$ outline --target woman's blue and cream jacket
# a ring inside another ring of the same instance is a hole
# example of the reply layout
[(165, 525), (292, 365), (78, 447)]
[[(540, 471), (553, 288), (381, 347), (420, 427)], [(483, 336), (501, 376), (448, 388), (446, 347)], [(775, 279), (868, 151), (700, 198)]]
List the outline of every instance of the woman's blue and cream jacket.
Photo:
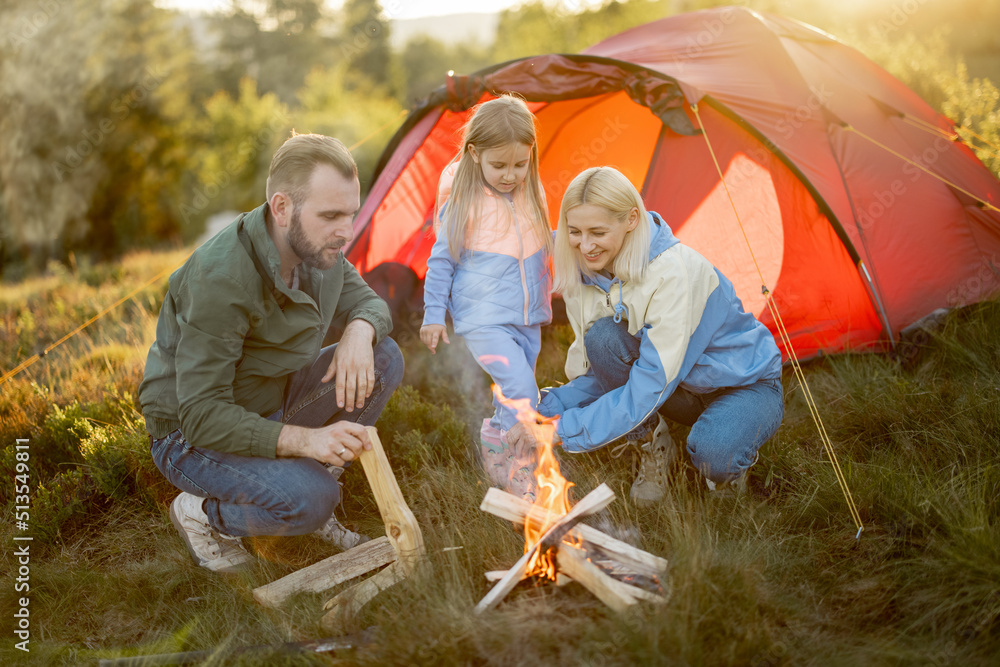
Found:
[[(746, 386), (761, 380), (781, 377), (781, 356), (769, 330), (745, 311), (730, 281), (703, 256), (679, 242), (658, 214), (650, 212), (651, 240), (649, 265), (642, 281), (624, 283), (601, 276), (582, 276), (582, 288), (564, 296), (575, 339), (566, 357), (567, 384), (545, 390), (538, 409), (544, 416), (560, 416), (556, 430), (566, 451), (577, 452), (594, 449), (612, 442), (646, 420), (680, 386), (694, 393), (707, 393), (720, 388)], [(604, 394), (588, 364), (583, 337), (596, 320), (618, 313), (627, 319), (629, 332), (640, 339), (640, 356), (632, 366), (627, 384)]]
[(493, 325), (541, 325), (551, 321), (551, 275), (544, 240), (533, 218), (523, 187), (517, 187), (509, 199), (487, 187), (482, 197), (477, 232), (469, 236), (456, 264), (449, 251), (447, 229), (442, 222), (457, 165), (456, 161), (444, 170), (439, 186), (438, 201), (439, 216), (435, 223), (437, 237), (433, 246), (424, 283), (424, 325), (445, 323), (445, 311), (451, 312), (456, 334), (460, 335), (478, 327)]

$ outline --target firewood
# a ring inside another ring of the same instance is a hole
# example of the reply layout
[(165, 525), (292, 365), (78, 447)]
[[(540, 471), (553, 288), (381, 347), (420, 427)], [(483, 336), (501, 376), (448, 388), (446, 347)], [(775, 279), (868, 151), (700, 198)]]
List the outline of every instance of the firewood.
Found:
[(279, 604), (297, 591), (325, 589), (388, 563), (387, 567), (366, 580), (358, 583), (343, 591), (325, 604), (329, 612), (322, 619), (323, 627), (334, 628), (346, 617), (351, 616), (382, 590), (413, 574), (426, 552), (419, 525), (402, 495), (375, 428), (370, 426), (367, 430), (373, 449), (361, 452), (359, 458), (376, 501), (386, 530), (386, 537), (368, 542), (256, 590), (255, 597), (262, 605), (273, 606)]
[(389, 463), (375, 428), (369, 425), (367, 431), (373, 446), (371, 450), (363, 451), (359, 457), (371, 487), (386, 530), (386, 535), (396, 551), (402, 569), (408, 576), (425, 552), (421, 530), (412, 512), (406, 503)]
[[(604, 572), (600, 567), (589, 560), (585, 551), (564, 542), (560, 544), (557, 556), (558, 567), (590, 590), (598, 597), (614, 608), (616, 604), (606, 601), (602, 595), (608, 595), (613, 598), (630, 598), (634, 601), (643, 600), (658, 603), (667, 602), (665, 597), (619, 580)], [(598, 589), (606, 589), (610, 591), (598, 592)]]
[(346, 621), (356, 615), (359, 610), (380, 592), (403, 580), (409, 575), (410, 571), (402, 560), (397, 560), (369, 578), (354, 585), (338, 594), (324, 605), (324, 609), (329, 611), (321, 618), (321, 627), (326, 631), (333, 631), (337, 629)]
[(293, 595), (301, 592), (320, 593), (346, 581), (396, 560), (397, 556), (395, 549), (387, 537), (379, 537), (356, 547), (322, 560), (254, 590), (253, 594), (257, 602), (267, 607), (276, 608)]
[(529, 561), (536, 551), (545, 543), (548, 536), (559, 531), (563, 525), (576, 520), (580, 517), (599, 511), (608, 505), (614, 498), (614, 494), (608, 486), (603, 483), (578, 502), (570, 511), (557, 519), (546, 531), (535, 544), (528, 548), (525, 553), (519, 560), (497, 583), (475, 607), (476, 613), (480, 613), (494, 606), (508, 594), (525, 575), (524, 571)]
[(558, 567), (590, 591), (603, 602), (616, 611), (622, 613), (637, 602), (637, 598), (628, 591), (618, 586), (619, 582), (603, 572), (600, 568), (588, 561), (584, 552), (564, 543), (560, 543), (557, 557)]
[(665, 573), (669, 565), (666, 559), (637, 548), (627, 543), (612, 537), (601, 531), (585, 524), (578, 524), (570, 535), (596, 547), (621, 565), (630, 567), (638, 574), (654, 577), (658, 577)]
[[(648, 576), (659, 576), (668, 569), (668, 561), (610, 536), (581, 522), (570, 530), (565, 541), (581, 540), (597, 547), (621, 564), (632, 567), (636, 573)], [(479, 509), (518, 524), (523, 524), (529, 513), (535, 521), (544, 520), (545, 511), (523, 499), (496, 488), (490, 488)]]
[[(494, 570), (485, 572), (485, 578), (490, 582), (496, 582), (503, 578), (503, 576), (507, 574), (508, 570)], [(561, 572), (557, 572), (556, 584), (559, 588), (573, 582), (572, 578)]]
[(480, 613), (496, 605), (521, 581), (527, 577), (526, 566), (531, 557), (537, 549), (538, 543), (522, 555), (520, 559), (507, 571), (503, 575), (489, 592), (474, 608), (475, 613)]

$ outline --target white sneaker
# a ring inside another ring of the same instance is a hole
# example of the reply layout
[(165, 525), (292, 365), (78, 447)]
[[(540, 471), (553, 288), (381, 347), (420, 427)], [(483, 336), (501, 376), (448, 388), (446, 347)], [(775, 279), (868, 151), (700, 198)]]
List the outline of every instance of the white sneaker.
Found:
[(170, 519), (179, 532), (197, 565), (215, 572), (232, 572), (240, 569), (255, 559), (243, 546), (240, 538), (227, 535), (212, 529), (202, 506), (204, 499), (182, 491), (170, 505)]
[(370, 541), (370, 537), (350, 530), (341, 524), (334, 514), (331, 516), (325, 525), (312, 533), (321, 539), (343, 550), (347, 550), (366, 542)]
[(631, 487), (630, 496), (633, 503), (640, 507), (648, 507), (662, 500), (666, 492), (668, 471), (677, 455), (676, 449), (663, 416), (658, 416), (658, 423), (649, 440), (640, 444), (640, 461), (638, 473)]

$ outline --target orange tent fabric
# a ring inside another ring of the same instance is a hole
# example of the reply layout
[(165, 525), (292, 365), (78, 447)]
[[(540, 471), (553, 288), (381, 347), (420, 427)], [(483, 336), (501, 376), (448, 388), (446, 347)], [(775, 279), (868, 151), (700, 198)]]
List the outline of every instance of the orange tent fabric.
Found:
[[(702, 253), (732, 280), (746, 308), (775, 331), (762, 295), (761, 274), (776, 303), (799, 358), (851, 350), (886, 349), (903, 328), (940, 307), (961, 305), (987, 298), (1000, 288), (1000, 182), (955, 135), (953, 123), (864, 56), (816, 29), (782, 17), (731, 7), (674, 16), (629, 30), (576, 55), (541, 55), (505, 63), (466, 77), (453, 76), (408, 118), (382, 157), (372, 189), (355, 223), (355, 239), (346, 256), (364, 273), (400, 264), (422, 279), (433, 238), (430, 222), (438, 176), (459, 148), (461, 128), (472, 105), (508, 90), (523, 95), (538, 118), (541, 170), (554, 228), (564, 188), (579, 171), (598, 164), (616, 166), (640, 187), (648, 208), (659, 212), (682, 241)], [(720, 164), (728, 194), (706, 144), (706, 134)]]

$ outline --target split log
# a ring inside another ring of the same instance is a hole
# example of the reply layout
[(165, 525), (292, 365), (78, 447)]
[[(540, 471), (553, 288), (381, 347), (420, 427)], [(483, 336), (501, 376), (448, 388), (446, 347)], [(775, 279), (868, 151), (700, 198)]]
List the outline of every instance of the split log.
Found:
[(369, 425), (367, 431), (373, 446), (372, 450), (364, 451), (359, 457), (372, 490), (386, 530), (386, 535), (395, 549), (402, 570), (409, 575), (425, 552), (421, 530), (412, 512), (406, 503), (389, 463), (375, 428)]
[[(485, 572), (485, 578), (490, 582), (496, 582), (503, 578), (503, 576), (507, 574), (508, 570), (495, 570)], [(569, 576), (561, 572), (557, 572), (557, 578), (555, 583), (559, 588), (573, 581)]]
[(295, 594), (302, 592), (320, 593), (351, 579), (396, 560), (397, 556), (395, 549), (387, 537), (379, 537), (356, 547), (322, 560), (254, 590), (253, 594), (257, 602), (267, 607), (277, 608)]
[(371, 577), (343, 591), (327, 602), (324, 608), (330, 611), (321, 619), (322, 628), (334, 629), (343, 621), (353, 616), (378, 593), (411, 575), (423, 558), (425, 551), (421, 530), (412, 512), (406, 503), (387, 458), (375, 428), (369, 425), (367, 431), (373, 446), (371, 450), (363, 451), (359, 457), (370, 485), (386, 529), (386, 536), (397, 554), (397, 560)]
[(561, 542), (557, 556), (558, 566), (577, 582), (584, 586), (603, 602), (617, 612), (622, 613), (637, 602), (637, 598), (615, 584), (621, 583), (606, 574), (594, 564), (588, 561), (584, 552), (569, 545)]
[(525, 569), (529, 561), (540, 547), (546, 544), (547, 537), (557, 533), (563, 526), (606, 507), (614, 498), (614, 494), (608, 486), (603, 483), (578, 502), (570, 511), (557, 519), (546, 531), (535, 544), (528, 548), (518, 561), (497, 583), (475, 607), (475, 612), (480, 613), (496, 605), (526, 576)]
[(327, 631), (338, 629), (343, 623), (357, 614), (360, 609), (379, 593), (406, 578), (411, 573), (402, 560), (397, 560), (382, 570), (365, 580), (354, 585), (338, 594), (324, 605), (324, 609), (329, 611), (321, 618), (321, 627)]
[[(565, 541), (579, 540), (594, 546), (624, 566), (631, 567), (635, 573), (653, 577), (660, 577), (668, 569), (668, 561), (608, 535), (597, 529), (582, 523), (573, 527), (568, 533)], [(523, 524), (529, 513), (534, 521), (544, 521), (546, 512), (528, 501), (496, 488), (490, 488), (487, 493), (480, 507), (484, 511), (518, 524)]]
[(538, 547), (537, 542), (532, 548), (525, 552), (522, 556), (500, 579), (481, 601), (474, 608), (475, 613), (481, 613), (497, 604), (521, 581), (527, 577), (526, 567), (528, 562)]
[(325, 609), (330, 610), (322, 619), (323, 627), (334, 628), (345, 616), (353, 616), (365, 604), (382, 590), (411, 575), (425, 554), (425, 549), (419, 525), (402, 495), (375, 428), (368, 426), (367, 430), (373, 449), (362, 452), (359, 457), (385, 526), (386, 536), (360, 545), (255, 590), (254, 595), (258, 602), (267, 606), (276, 606), (287, 600), (292, 594), (302, 591), (318, 592), (389, 563), (387, 567), (366, 580), (358, 583), (343, 591), (326, 603)]

